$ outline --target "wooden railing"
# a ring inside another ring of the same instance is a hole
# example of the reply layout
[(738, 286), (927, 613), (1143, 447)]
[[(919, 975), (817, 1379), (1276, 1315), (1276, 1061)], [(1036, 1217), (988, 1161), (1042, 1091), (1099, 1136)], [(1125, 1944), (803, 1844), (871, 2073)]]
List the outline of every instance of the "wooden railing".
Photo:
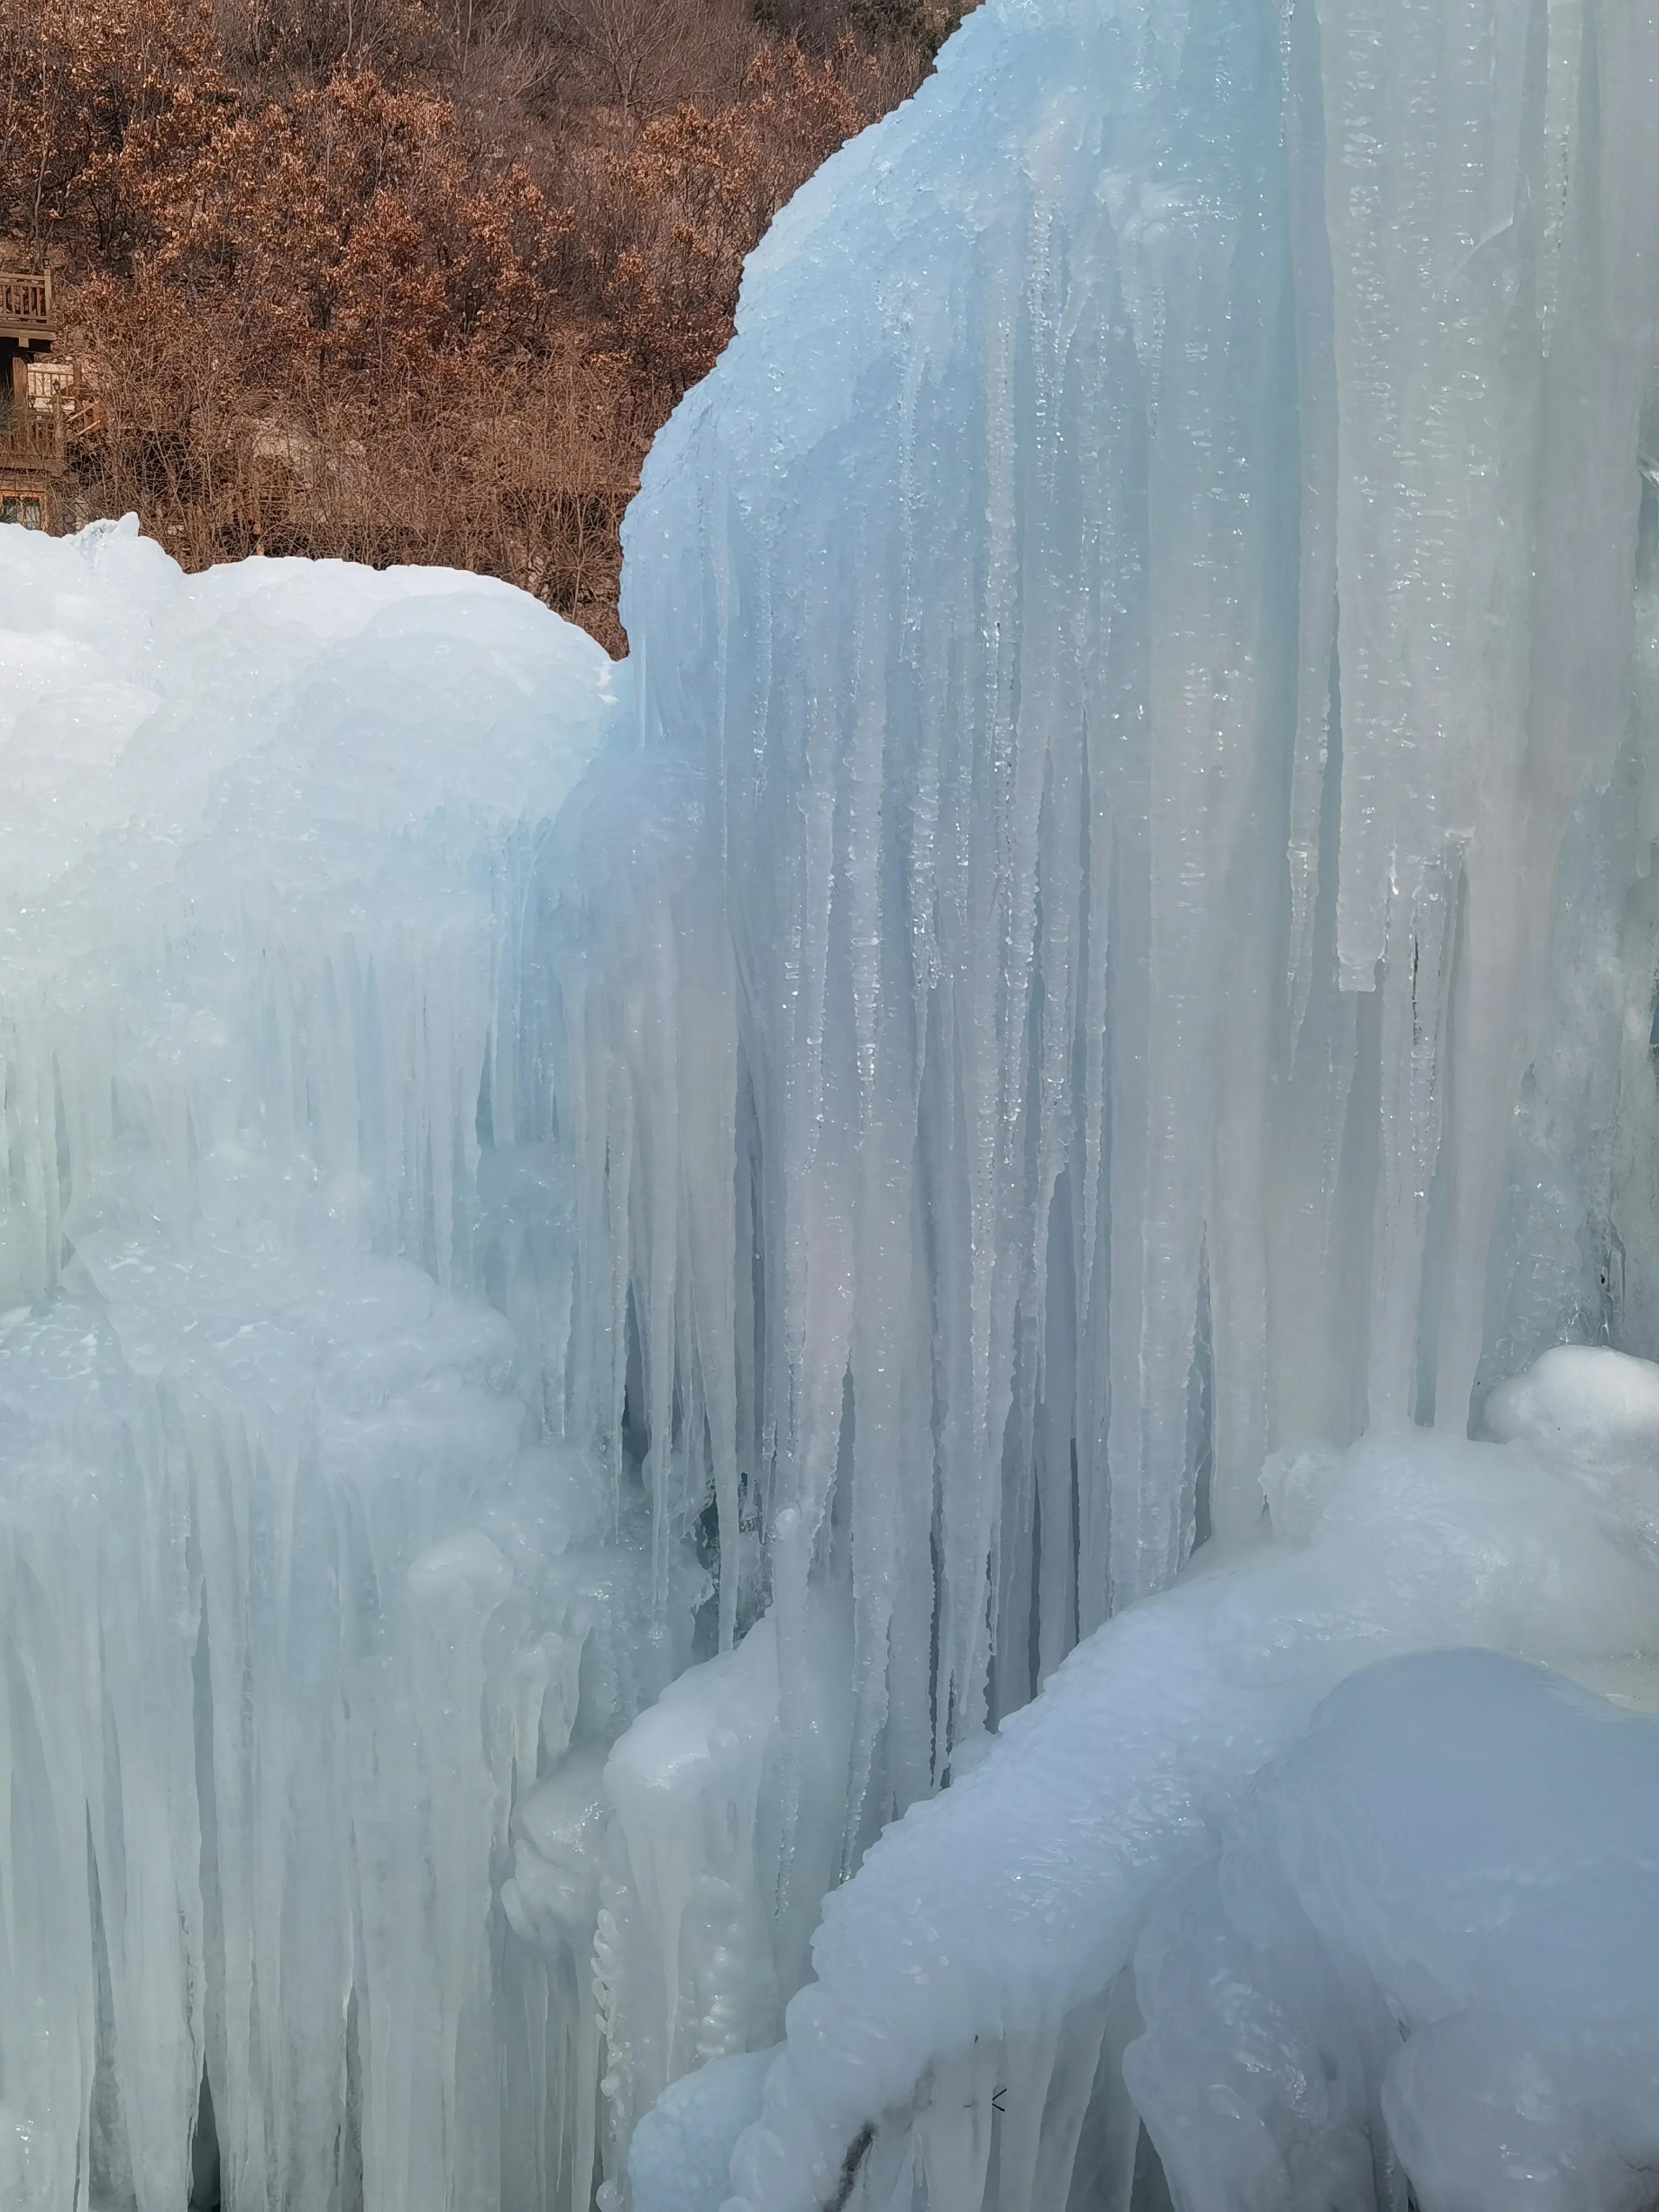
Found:
[(55, 471), (64, 464), (70, 428), (62, 406), (46, 410), (29, 407), (0, 407), (0, 469)]
[(0, 270), (0, 332), (16, 336), (48, 335), (52, 326), (51, 274)]

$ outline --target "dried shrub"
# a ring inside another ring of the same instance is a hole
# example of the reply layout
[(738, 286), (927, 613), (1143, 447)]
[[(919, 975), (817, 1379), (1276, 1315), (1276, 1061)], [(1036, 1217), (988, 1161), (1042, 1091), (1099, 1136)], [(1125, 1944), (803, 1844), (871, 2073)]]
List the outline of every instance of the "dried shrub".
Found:
[(829, 153), (884, 109), (880, 64), (844, 35), (828, 56), (813, 59), (798, 43), (764, 46), (750, 65), (737, 100), (711, 114), (689, 104), (649, 123), (610, 167), (620, 204), (631, 210), (630, 236), (605, 258), (600, 288), (622, 342), (671, 401), (711, 367), (731, 329), (742, 264), (777, 210)]
[(83, 388), (69, 509), (78, 516), (131, 509), (188, 566), (259, 550), (451, 562), (509, 577), (617, 648), (617, 526), (651, 434), (685, 386), (707, 370), (729, 333), (742, 260), (784, 199), (833, 148), (915, 86), (926, 55), (908, 35), (860, 40), (845, 27), (816, 49), (765, 30), (744, 0), (35, 0), (0, 11), (0, 234), (17, 254), (52, 259)]
[(588, 629), (614, 652), (624, 647), (614, 611), (619, 560), (617, 532), (647, 432), (635, 419), (626, 367), (568, 343), (515, 363), (453, 359), (440, 375), (395, 384), (374, 404), (328, 386), (252, 387), (237, 374), (239, 333), (229, 318), (180, 325), (164, 286), (131, 285), (100, 306), (99, 434), (79, 457), (82, 515), (137, 511), (173, 554), (189, 568), (255, 553), (339, 556), (373, 563), (436, 562), (502, 575)]

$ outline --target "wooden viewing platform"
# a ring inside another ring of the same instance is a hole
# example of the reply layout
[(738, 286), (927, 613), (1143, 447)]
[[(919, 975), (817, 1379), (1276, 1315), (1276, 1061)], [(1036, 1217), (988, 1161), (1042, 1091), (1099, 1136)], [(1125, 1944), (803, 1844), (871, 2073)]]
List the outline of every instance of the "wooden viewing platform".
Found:
[(51, 272), (0, 270), (0, 522), (49, 529), (57, 521), (65, 466), (69, 414), (63, 399), (63, 380), (45, 371), (57, 337)]
[(50, 272), (0, 271), (0, 341), (9, 340), (15, 345), (27, 346), (43, 342), (49, 346), (55, 333)]

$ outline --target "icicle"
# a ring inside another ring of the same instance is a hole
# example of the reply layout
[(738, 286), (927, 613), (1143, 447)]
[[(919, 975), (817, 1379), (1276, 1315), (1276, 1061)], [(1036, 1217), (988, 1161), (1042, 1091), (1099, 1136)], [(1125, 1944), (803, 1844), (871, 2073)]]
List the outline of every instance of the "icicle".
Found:
[[(0, 1856), (0, 2175), (7, 2204), (54, 2212), (96, 2195), (160, 2212), (183, 2206), (205, 2064), (227, 2203), (479, 2212), (500, 2205), (505, 1959), (494, 1895), (512, 1802), (576, 1734), (606, 1746), (686, 1663), (707, 1581), (675, 1542), (653, 1584), (637, 1498), (613, 1514), (601, 1467), (563, 1441), (567, 1341), (541, 1334), (546, 1314), (569, 1316), (571, 1157), (541, 1081), (556, 1045), (544, 1001), (505, 971), (547, 825), (612, 711), (608, 668), (596, 648), (503, 586), (265, 562), (189, 581), (142, 540), (100, 532), (10, 550), (5, 599), (41, 630), (0, 629), (0, 651), (33, 668), (0, 714), (9, 866), (0, 915), (0, 1045), (7, 1129), (0, 1267), (21, 1309), (0, 1328), (0, 1573), (5, 1579), (4, 1773), (13, 1800)], [(564, 2189), (593, 2137), (598, 2038), (578, 2002), (552, 2023), (586, 2051), (588, 2118), (555, 2118)], [(476, 1295), (490, 1274), (523, 1334)], [(442, 756), (466, 758), (464, 797)]]

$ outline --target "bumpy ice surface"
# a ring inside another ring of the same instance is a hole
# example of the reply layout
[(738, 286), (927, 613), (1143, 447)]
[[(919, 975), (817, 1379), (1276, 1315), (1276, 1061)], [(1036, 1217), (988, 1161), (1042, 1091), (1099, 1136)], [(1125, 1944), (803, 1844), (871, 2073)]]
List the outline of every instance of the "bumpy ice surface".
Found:
[(1537, 1667), (1468, 1650), (1384, 1662), (1357, 1674), (1324, 1701), (1304, 1739), (1261, 1775), (1223, 1826), (1219, 1850), (1160, 1903), (1135, 1954), (1136, 1991), (1149, 2031), (1127, 2053), (1128, 2081), (1161, 2145), (1178, 2203), (1231, 2212), (1384, 2207), (1403, 2202), (1402, 2173), (1423, 2212), (1538, 2208), (1538, 2212), (1631, 2212), (1652, 2203), (1659, 2140), (1653, 2085), (1659, 2060), (1659, 1717), (1622, 1710)]
[[(0, 1040), (6, 1124), (0, 1208), (0, 2198), (15, 2212), (62, 2212), (87, 2200), (182, 2212), (205, 2063), (228, 2204), (490, 2207), (592, 2155), (597, 2051), (580, 2094), (521, 2057), (534, 2038), (580, 2044), (596, 2007), (550, 1995), (559, 1947), (502, 1958), (490, 1928), (510, 1807), (575, 1737), (605, 1745), (685, 1662), (701, 1572), (677, 1558), (659, 1589), (608, 1472), (564, 1440), (546, 1316), (569, 1300), (571, 1194), (511, 955), (549, 823), (593, 751), (611, 703), (610, 665), (591, 642), (507, 587), (454, 574), (254, 561), (190, 580), (129, 527), (58, 542), (0, 532)], [(497, 2021), (512, 2015), (512, 2059), (498, 2058)], [(519, 2069), (503, 2130), (501, 2064)]]
[[(1659, 15), (1615, 0), (986, 0), (913, 103), (844, 151), (785, 213), (750, 265), (738, 336), (658, 441), (627, 527), (627, 670), (504, 587), (443, 575), (253, 562), (189, 581), (130, 532), (0, 537), (0, 2174), (7, 2204), (53, 2212), (88, 2186), (138, 2212), (179, 2212), (204, 2065), (228, 2203), (305, 2212), (561, 2212), (706, 2196), (731, 2142), (735, 2200), (757, 2211), (1122, 2205), (1136, 2155), (1122, 2057), (1141, 2025), (1128, 1967), (1167, 1885), (1220, 1848), (1249, 1778), (1377, 1659), (1449, 1643), (1544, 1662), (1641, 1698), (1653, 1650), (1652, 1370), (1571, 1340), (1659, 1355)], [(1483, 2140), (1361, 2064), (1420, 2193)], [(1559, 2094), (1540, 2170), (1593, 2178), (1622, 2143), (1612, 2106)], [(1203, 2006), (1164, 2002), (1129, 2072), (1167, 2135), (1161, 2038), (1200, 2047)], [(1474, 2002), (1459, 2069), (1495, 2114), (1515, 2087)], [(1383, 1865), (1368, 1911), (1398, 1914), (1435, 1870)], [(1352, 1928), (1310, 1952), (1308, 2018)]]

